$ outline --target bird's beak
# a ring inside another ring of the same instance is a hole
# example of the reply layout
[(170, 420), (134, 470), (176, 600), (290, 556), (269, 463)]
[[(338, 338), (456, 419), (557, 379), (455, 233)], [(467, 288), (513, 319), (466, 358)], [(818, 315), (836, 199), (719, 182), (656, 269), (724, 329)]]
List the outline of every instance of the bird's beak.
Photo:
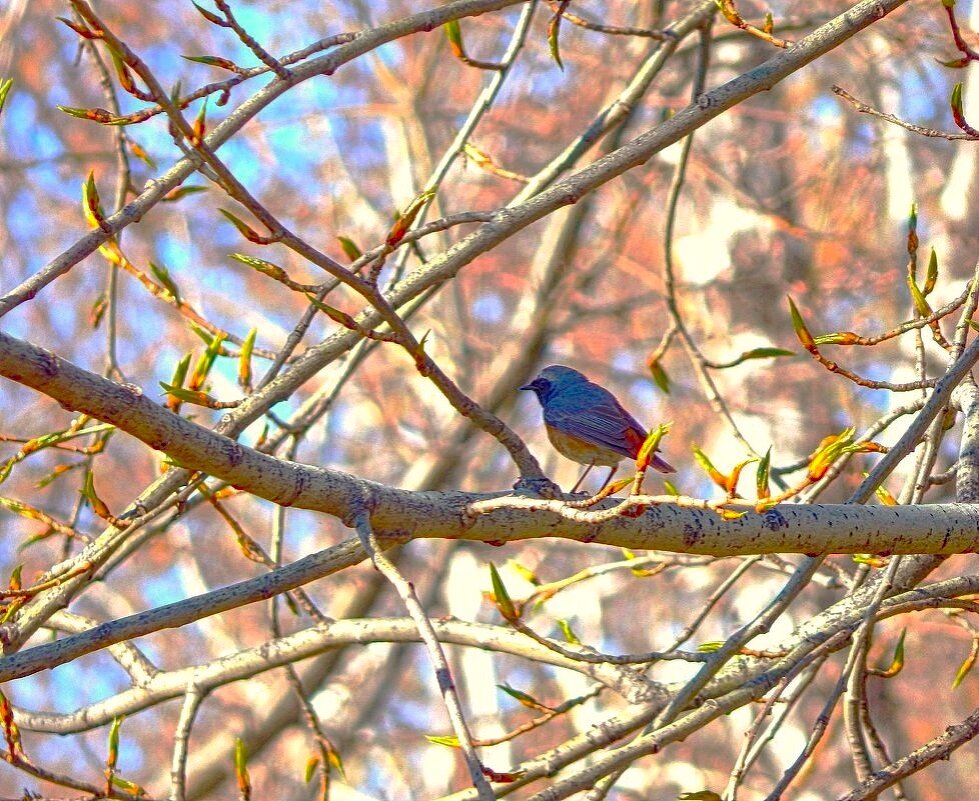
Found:
[(530, 390), (532, 391), (537, 389), (537, 385), (536, 380), (524, 385), (519, 387), (519, 390)]

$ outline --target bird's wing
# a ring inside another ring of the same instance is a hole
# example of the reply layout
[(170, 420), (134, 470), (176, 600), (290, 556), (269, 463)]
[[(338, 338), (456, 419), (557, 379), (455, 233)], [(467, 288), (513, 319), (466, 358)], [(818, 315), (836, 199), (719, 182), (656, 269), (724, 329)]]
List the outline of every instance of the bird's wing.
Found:
[(544, 416), (547, 424), (565, 433), (607, 448), (626, 457), (635, 458), (646, 436), (645, 432), (641, 425), (616, 402), (603, 399), (597, 401), (577, 404), (577, 408), (569, 408), (563, 403), (549, 403)]

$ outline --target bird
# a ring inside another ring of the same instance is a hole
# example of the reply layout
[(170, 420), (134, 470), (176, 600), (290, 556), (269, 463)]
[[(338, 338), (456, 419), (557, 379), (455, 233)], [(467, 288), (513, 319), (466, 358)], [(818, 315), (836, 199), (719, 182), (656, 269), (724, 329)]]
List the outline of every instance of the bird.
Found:
[[(581, 372), (565, 365), (555, 364), (546, 367), (529, 383), (519, 388), (534, 392), (542, 407), (544, 424), (549, 439), (558, 452), (570, 459), (587, 466), (570, 493), (575, 492), (593, 466), (598, 465), (612, 468), (602, 486), (602, 490), (615, 474), (622, 459), (627, 457), (635, 459), (647, 436), (645, 428), (624, 408), (610, 391), (591, 381)], [(649, 464), (661, 473), (672, 473), (676, 470), (657, 454)]]

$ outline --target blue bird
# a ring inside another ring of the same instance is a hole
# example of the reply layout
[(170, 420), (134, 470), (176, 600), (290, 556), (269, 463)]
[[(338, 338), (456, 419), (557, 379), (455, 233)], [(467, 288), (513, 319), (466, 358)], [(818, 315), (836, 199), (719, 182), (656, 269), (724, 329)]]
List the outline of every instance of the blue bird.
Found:
[[(563, 365), (551, 365), (544, 368), (531, 382), (519, 389), (534, 391), (542, 407), (544, 423), (549, 440), (560, 453), (572, 460), (587, 466), (571, 492), (576, 491), (592, 467), (596, 465), (607, 466), (612, 468), (602, 487), (606, 486), (617, 470), (621, 460), (627, 457), (635, 460), (647, 436), (645, 428), (622, 406), (610, 391), (592, 382), (577, 370)], [(658, 455), (654, 455), (651, 464), (658, 472), (671, 473), (676, 470)]]

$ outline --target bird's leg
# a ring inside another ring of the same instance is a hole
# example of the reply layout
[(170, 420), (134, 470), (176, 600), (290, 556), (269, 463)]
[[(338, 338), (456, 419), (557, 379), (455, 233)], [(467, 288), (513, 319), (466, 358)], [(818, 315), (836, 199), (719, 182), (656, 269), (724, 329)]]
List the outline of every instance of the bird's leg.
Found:
[(618, 469), (618, 465), (614, 465), (616, 466), (612, 466), (608, 475), (598, 491), (600, 493), (609, 483), (617, 471)]
[(594, 462), (587, 464), (585, 469), (572, 489), (571, 488), (570, 494), (574, 494), (578, 489), (594, 465)]

